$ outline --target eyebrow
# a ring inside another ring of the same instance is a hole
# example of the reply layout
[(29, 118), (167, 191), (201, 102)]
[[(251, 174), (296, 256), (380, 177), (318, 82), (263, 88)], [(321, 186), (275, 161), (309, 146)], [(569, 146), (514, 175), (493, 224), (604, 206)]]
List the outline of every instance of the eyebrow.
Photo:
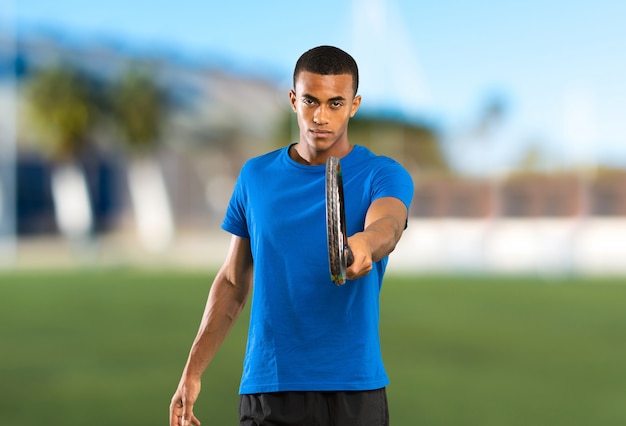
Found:
[[(317, 102), (319, 102), (319, 99), (309, 94), (306, 94), (306, 93), (302, 95), (303, 98), (307, 98)], [(337, 96), (332, 98), (331, 98), (327, 101), (347, 101), (345, 100), (347, 99), (342, 96)]]

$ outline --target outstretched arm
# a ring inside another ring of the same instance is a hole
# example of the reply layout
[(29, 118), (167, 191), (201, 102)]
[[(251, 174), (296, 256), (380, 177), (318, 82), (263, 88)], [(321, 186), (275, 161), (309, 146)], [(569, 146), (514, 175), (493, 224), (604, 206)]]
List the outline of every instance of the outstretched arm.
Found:
[(364, 230), (349, 237), (348, 242), (354, 256), (354, 261), (347, 271), (347, 279), (356, 279), (368, 274), (372, 268), (372, 264), (390, 254), (394, 249), (401, 236), (407, 222), (407, 208), (401, 200), (393, 197), (383, 197), (374, 201), (369, 208), (366, 215)]
[(199, 425), (199, 420), (193, 415), (193, 406), (199, 394), (201, 385), (201, 376), (230, 331), (244, 306), (252, 286), (252, 279), (253, 263), (249, 239), (232, 236), (227, 258), (213, 281), (199, 329), (193, 344), (179, 384), (170, 404), (170, 426)]

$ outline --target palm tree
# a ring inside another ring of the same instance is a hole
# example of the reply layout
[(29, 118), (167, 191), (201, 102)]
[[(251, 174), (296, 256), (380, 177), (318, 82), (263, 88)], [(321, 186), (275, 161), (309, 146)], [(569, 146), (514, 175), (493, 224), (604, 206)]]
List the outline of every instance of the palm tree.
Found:
[(131, 158), (128, 170), (128, 180), (139, 236), (147, 249), (153, 251), (161, 251), (167, 247), (174, 235), (173, 215), (162, 171), (153, 154), (160, 139), (164, 119), (167, 113), (167, 99), (164, 91), (157, 84), (152, 74), (135, 68), (130, 68), (121, 74), (119, 78), (113, 85), (111, 92), (111, 110), (122, 139), (130, 153)]
[(78, 161), (78, 155), (86, 145), (95, 120), (97, 98), (93, 85), (87, 75), (68, 65), (60, 65), (39, 70), (28, 82), (26, 88), (26, 96), (28, 117), (41, 142), (53, 159), (52, 188), (56, 220), (60, 231), (72, 241), (84, 241), (90, 236), (93, 226), (93, 216), (87, 183), (84, 171)]

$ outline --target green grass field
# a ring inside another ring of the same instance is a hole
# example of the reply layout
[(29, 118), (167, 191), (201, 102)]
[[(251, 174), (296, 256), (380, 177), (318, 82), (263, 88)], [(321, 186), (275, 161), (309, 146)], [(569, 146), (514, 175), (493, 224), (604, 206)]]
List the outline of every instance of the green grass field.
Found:
[[(465, 426), (626, 425), (626, 279), (582, 280), (552, 280), (533, 278), (388, 277), (383, 291), (381, 329), (385, 360), (392, 383), (388, 389), (393, 426), (436, 425)], [(0, 410), (3, 425), (167, 425), (168, 404), (177, 382), (202, 312), (212, 275), (207, 273), (115, 271), (82, 271), (74, 272), (28, 272), (0, 273)], [(204, 376), (202, 393), (195, 410), (204, 425), (236, 425), (237, 391), (247, 325), (246, 312)]]

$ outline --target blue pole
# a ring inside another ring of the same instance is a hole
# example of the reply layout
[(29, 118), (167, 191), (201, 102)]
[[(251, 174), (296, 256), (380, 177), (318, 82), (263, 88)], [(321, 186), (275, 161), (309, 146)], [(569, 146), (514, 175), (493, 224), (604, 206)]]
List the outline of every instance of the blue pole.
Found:
[(0, 267), (13, 265), (16, 257), (17, 238), (16, 233), (16, 97), (16, 37), (13, 19), (14, 14), (13, 5), (13, 0), (0, 0), (0, 52)]

